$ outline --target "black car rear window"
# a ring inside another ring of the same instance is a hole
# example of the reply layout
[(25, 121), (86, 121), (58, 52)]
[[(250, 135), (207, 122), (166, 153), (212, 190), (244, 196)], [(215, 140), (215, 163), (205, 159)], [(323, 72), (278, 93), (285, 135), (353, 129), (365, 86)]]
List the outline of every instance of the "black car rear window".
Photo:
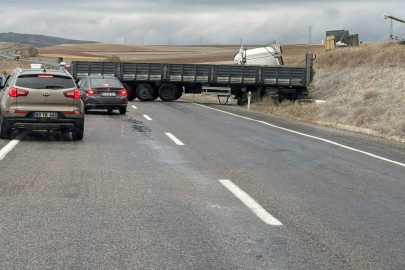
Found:
[(93, 87), (123, 87), (121, 83), (118, 79), (112, 78), (101, 78), (97, 79), (93, 78), (91, 79), (90, 79), (92, 88)]
[(56, 89), (76, 88), (75, 83), (71, 77), (57, 75), (45, 74), (36, 74), (34, 75), (22, 75), (17, 78), (16, 85), (18, 87), (28, 88), (35, 89), (53, 89), (58, 90)]

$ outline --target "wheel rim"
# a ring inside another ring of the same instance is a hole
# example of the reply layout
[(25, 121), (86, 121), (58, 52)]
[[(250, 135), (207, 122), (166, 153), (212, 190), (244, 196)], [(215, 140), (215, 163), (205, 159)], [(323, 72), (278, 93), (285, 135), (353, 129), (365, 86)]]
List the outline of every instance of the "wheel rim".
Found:
[(140, 97), (143, 98), (148, 98), (149, 96), (149, 89), (145, 88), (141, 88), (139, 92)]
[(172, 96), (173, 90), (169, 87), (167, 87), (163, 89), (162, 94), (163, 97), (168, 98)]

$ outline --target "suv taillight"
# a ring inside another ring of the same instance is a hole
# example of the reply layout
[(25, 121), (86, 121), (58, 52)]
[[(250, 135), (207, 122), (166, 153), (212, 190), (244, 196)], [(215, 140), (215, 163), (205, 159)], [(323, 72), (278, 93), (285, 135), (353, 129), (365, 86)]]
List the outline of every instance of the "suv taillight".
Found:
[(27, 96), (29, 93), (29, 91), (24, 90), (16, 88), (11, 88), (9, 91), (9, 96), (12, 97)]
[(68, 98), (70, 98), (79, 99), (80, 97), (80, 91), (77, 89), (73, 90), (71, 90), (63, 92), (64, 96)]
[(121, 96), (126, 96), (127, 94), (127, 90), (120, 90), (119, 93)]

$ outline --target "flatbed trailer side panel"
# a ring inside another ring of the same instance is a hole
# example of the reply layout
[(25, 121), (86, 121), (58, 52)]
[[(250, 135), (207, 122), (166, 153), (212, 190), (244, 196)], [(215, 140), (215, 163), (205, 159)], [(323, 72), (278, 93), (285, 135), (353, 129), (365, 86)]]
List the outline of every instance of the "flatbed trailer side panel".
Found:
[(306, 92), (308, 87), (312, 81), (314, 76), (313, 65), (313, 53), (307, 53), (305, 67), (269, 66), (265, 67), (257, 66), (221, 65), (191, 64), (140, 63), (124, 62), (96, 62), (74, 61), (72, 64), (72, 75), (77, 80), (89, 75), (109, 75), (114, 76), (132, 87), (134, 91), (138, 85), (147, 83), (152, 85), (156, 88), (163, 84), (168, 83), (173, 84), (180, 88), (185, 88), (186, 92), (197, 93), (201, 93), (202, 86), (225, 87), (230, 87), (232, 90), (232, 94), (241, 95), (241, 89), (248, 89), (254, 91), (260, 91), (265, 88), (272, 88), (285, 93), (302, 92)]

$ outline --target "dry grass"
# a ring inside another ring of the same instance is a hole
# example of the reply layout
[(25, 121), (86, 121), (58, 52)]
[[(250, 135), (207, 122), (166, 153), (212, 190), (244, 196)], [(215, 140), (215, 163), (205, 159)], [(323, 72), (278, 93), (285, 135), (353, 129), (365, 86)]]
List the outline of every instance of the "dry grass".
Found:
[(396, 42), (392, 43), (375, 43), (367, 44), (357, 47), (338, 48), (338, 49), (324, 53), (319, 55), (315, 63), (315, 69), (328, 68), (360, 67), (378, 66), (379, 67), (405, 67), (405, 47)]
[(404, 83), (405, 73), (405, 47), (397, 44), (371, 44), (356, 48), (345, 48), (323, 54), (316, 60), (317, 72), (310, 90), (312, 99), (326, 100), (326, 103), (318, 104), (305, 104), (299, 105), (287, 103), (279, 105), (266, 101), (261, 102), (252, 106), (255, 110), (313, 123), (317, 123), (353, 131), (365, 133), (405, 142), (405, 87)]
[(374, 88), (370, 88), (370, 89), (365, 90), (364, 94), (363, 97), (364, 95), (364, 100), (370, 99), (376, 97), (378, 94), (378, 90)]

